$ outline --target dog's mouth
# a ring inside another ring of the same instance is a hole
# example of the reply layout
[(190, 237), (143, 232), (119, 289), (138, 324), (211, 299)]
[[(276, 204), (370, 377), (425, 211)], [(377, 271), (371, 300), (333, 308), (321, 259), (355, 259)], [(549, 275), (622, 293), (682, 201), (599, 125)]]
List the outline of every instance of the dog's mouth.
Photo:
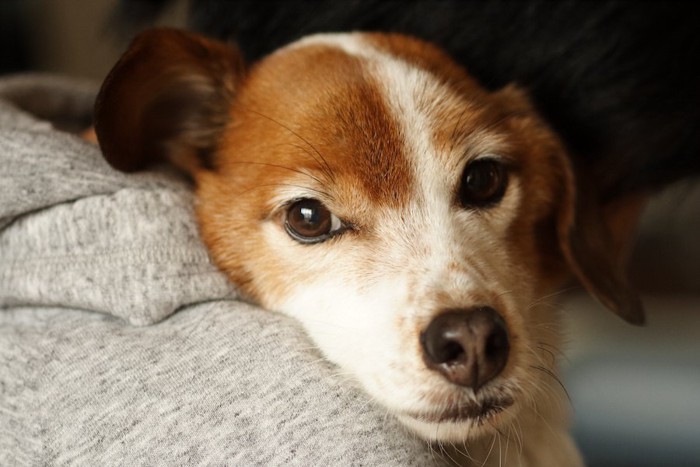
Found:
[(491, 398), (479, 401), (467, 401), (443, 410), (439, 410), (431, 412), (405, 413), (403, 415), (420, 422), (427, 423), (449, 423), (472, 422), (481, 423), (512, 406), (514, 402), (513, 398), (509, 397), (504, 397), (500, 398)]

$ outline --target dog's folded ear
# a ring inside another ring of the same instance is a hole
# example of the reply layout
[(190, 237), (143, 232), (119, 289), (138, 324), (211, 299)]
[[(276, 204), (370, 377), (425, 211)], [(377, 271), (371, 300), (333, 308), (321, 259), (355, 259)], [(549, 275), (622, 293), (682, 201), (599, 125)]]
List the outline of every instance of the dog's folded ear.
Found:
[(560, 246), (569, 267), (589, 293), (609, 309), (630, 323), (641, 325), (645, 320), (643, 306), (637, 293), (628, 280), (625, 268), (626, 250), (621, 244), (621, 239), (616, 239), (609, 227), (610, 222), (618, 212), (608, 212), (613, 218), (607, 217), (595, 197), (595, 193), (588, 191), (580, 177), (575, 178), (568, 166), (565, 170), (566, 186), (562, 198), (557, 227)]
[(230, 106), (244, 73), (244, 67), (240, 52), (233, 45), (209, 39), (193, 33), (172, 29), (150, 29), (137, 36), (104, 81), (95, 103), (95, 130), (105, 158), (114, 168), (124, 171), (139, 170), (158, 160), (169, 160), (190, 172), (210, 167), (212, 162), (210, 158), (220, 135), (228, 122)]

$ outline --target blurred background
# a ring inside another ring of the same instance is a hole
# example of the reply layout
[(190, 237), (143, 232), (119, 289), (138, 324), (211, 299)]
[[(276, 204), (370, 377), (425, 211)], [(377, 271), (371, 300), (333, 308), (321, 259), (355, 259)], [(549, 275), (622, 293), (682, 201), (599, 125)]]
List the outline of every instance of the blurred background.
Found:
[[(0, 73), (27, 71), (45, 71), (101, 81), (128, 44), (130, 36), (140, 27), (131, 27), (127, 24), (120, 24), (116, 13), (118, 0), (0, 0)], [(158, 19), (157, 25), (180, 27), (186, 24), (187, 1), (175, 1)], [(141, 4), (147, 10), (149, 1)]]
[(571, 293), (564, 306), (567, 341), (565, 356), (562, 363), (564, 384), (569, 392), (574, 413), (574, 434), (590, 466), (607, 467), (700, 466), (700, 184), (697, 180), (681, 183), (655, 197), (643, 216), (630, 264), (630, 273), (642, 295), (647, 314), (647, 326), (640, 327), (628, 325), (581, 292)]
[[(630, 266), (631, 273), (643, 294), (648, 313), (648, 326), (640, 328), (627, 325), (580, 292), (572, 292), (564, 300), (567, 348), (562, 362), (564, 383), (568, 391), (575, 417), (574, 432), (588, 462), (592, 467), (700, 466), (700, 182), (684, 182), (656, 197), (644, 216)], [(138, 27), (126, 32), (116, 24), (115, 11), (116, 0), (0, 0), (0, 74), (43, 71), (101, 81), (127, 44), (129, 37)], [(158, 19), (158, 25), (181, 26), (186, 24), (187, 1), (178, 1)]]

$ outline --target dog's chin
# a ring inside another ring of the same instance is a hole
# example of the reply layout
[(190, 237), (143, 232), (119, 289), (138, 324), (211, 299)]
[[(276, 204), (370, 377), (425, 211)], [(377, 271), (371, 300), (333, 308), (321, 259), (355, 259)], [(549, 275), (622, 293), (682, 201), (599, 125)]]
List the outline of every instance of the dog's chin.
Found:
[(454, 442), (463, 442), (488, 432), (492, 432), (508, 418), (514, 410), (514, 400), (510, 396), (496, 399), (489, 399), (479, 402), (471, 402), (457, 407), (411, 412), (403, 412), (397, 414), (398, 419), (411, 430), (421, 437), (429, 441)]

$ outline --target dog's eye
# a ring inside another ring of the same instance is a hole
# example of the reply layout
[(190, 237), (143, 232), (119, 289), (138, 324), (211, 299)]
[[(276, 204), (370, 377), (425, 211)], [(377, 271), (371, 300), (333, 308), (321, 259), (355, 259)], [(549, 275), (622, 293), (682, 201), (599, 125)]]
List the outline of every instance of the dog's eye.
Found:
[(459, 201), (463, 207), (472, 208), (476, 208), (487, 207), (496, 203), (502, 198), (506, 190), (508, 180), (506, 168), (499, 161), (492, 159), (485, 158), (473, 161), (467, 165), (462, 176), (461, 184), (459, 190)]
[(341, 221), (324, 206), (320, 201), (313, 199), (302, 199), (290, 205), (286, 211), (285, 228), (289, 235), (294, 239), (302, 243), (316, 243), (324, 241), (343, 227)]

